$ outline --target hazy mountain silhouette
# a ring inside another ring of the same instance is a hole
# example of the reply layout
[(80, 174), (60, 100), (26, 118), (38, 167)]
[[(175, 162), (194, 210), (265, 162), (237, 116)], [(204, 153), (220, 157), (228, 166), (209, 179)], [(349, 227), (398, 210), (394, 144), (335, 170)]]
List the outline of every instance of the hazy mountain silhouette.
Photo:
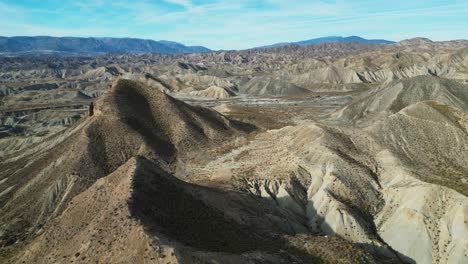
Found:
[(312, 45), (317, 44), (335, 42), (345, 43), (354, 42), (362, 43), (385, 44), (391, 44), (396, 42), (382, 39), (367, 39), (357, 36), (350, 36), (346, 37), (336, 36), (327, 36), (329, 37), (324, 37), (306, 40), (302, 41), (294, 42), (285, 42), (277, 43), (270, 45), (262, 46), (258, 48), (264, 48), (277, 47), (284, 46), (292, 44), (296, 44), (302, 46)]
[(157, 41), (144, 39), (128, 38), (92, 38), (64, 37), (34, 36), (32, 37), (0, 37), (0, 52), (14, 53), (37, 52), (45, 52), (43, 51), (56, 52), (87, 53), (131, 53), (154, 52), (170, 54), (177, 53), (192, 53), (209, 52), (210, 49), (199, 46), (186, 46), (177, 42), (165, 41)]

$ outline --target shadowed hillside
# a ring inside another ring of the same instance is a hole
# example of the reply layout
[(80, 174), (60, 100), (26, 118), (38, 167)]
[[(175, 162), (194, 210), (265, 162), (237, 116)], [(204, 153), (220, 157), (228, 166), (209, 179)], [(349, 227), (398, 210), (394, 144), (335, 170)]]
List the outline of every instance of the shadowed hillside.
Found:
[(417, 37), (394, 44), (350, 43), (329, 43), (306, 46), (293, 45), (264, 49), (187, 54), (109, 54), (93, 57), (68, 57), (0, 58), (0, 263), (434, 263), (447, 264), (468, 262), (468, 177), (468, 55), (466, 41), (435, 42)]

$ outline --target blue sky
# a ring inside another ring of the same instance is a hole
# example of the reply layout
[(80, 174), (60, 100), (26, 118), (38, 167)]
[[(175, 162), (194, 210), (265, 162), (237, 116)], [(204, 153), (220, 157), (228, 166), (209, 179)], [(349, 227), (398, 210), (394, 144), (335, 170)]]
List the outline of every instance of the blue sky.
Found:
[(396, 41), (417, 36), (427, 37), (435, 40), (468, 39), (468, 0), (463, 1), (377, 0), (350, 0), (262, 0), (258, 1), (248, 0), (142, 0), (90, 0), (78, 1), (56, 0), (0, 0), (0, 35), (7, 36), (43, 35), (60, 36), (132, 37), (159, 40), (171, 40), (190, 45), (202, 45), (214, 49), (240, 49), (287, 41), (297, 41), (318, 37), (335, 35), (340, 36), (357, 35), (368, 38), (384, 38)]

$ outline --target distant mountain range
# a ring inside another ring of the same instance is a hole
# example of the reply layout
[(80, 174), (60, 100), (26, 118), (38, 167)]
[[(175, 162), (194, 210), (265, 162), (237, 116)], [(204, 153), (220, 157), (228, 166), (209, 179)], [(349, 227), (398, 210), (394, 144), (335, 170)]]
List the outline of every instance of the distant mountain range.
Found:
[[(211, 50), (202, 46), (188, 46), (175, 42), (162, 40), (158, 41), (145, 39), (127, 38), (100, 38), (92, 37), (88, 38), (74, 37), (25, 36), (20, 36), (16, 37), (0, 37), (0, 55), (9, 55), (13, 56), (20, 55), (56, 55), (60, 56), (81, 55), (94, 55), (104, 53), (138, 53), (153, 52), (166, 54), (185, 53), (195, 53), (210, 52)], [(294, 44), (302, 46), (333, 42), (339, 42), (343, 43), (347, 42), (391, 44), (393, 41), (381, 39), (366, 39), (356, 36), (343, 37), (335, 36), (331, 36), (296, 42), (285, 42), (259, 47), (257, 48), (268, 48), (279, 47)]]
[(342, 37), (340, 36), (330, 36), (328, 37), (324, 37), (306, 40), (302, 41), (294, 42), (286, 42), (278, 43), (270, 45), (258, 47), (259, 48), (268, 48), (284, 46), (294, 44), (302, 46), (312, 45), (316, 44), (336, 42), (344, 43), (351, 42), (365, 43), (382, 44), (391, 44), (396, 42), (382, 39), (367, 39), (357, 36)]
[(206, 47), (196, 46), (186, 46), (177, 42), (165, 41), (159, 41), (131, 38), (98, 38), (60, 37), (35, 36), (31, 37), (0, 37), (0, 53), (68, 53), (75, 54), (86, 53), (90, 54), (109, 53), (134, 53), (153, 52), (169, 54), (180, 53), (196, 53), (207, 52), (212, 51)]

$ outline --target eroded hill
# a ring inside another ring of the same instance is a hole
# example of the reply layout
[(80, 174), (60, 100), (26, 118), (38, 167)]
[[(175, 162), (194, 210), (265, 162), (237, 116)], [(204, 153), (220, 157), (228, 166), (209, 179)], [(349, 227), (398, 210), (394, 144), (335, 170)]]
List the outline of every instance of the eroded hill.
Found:
[(466, 41), (434, 42), (423, 39), (413, 39), (389, 45), (335, 43), (304, 47), (291, 46), (247, 51), (181, 55), (116, 55), (91, 58), (64, 58), (54, 62), (47, 59), (3, 58), (0, 75), (2, 95), (0, 177), (0, 261), (8, 263), (115, 263), (466, 263), (468, 259), (468, 87)]

